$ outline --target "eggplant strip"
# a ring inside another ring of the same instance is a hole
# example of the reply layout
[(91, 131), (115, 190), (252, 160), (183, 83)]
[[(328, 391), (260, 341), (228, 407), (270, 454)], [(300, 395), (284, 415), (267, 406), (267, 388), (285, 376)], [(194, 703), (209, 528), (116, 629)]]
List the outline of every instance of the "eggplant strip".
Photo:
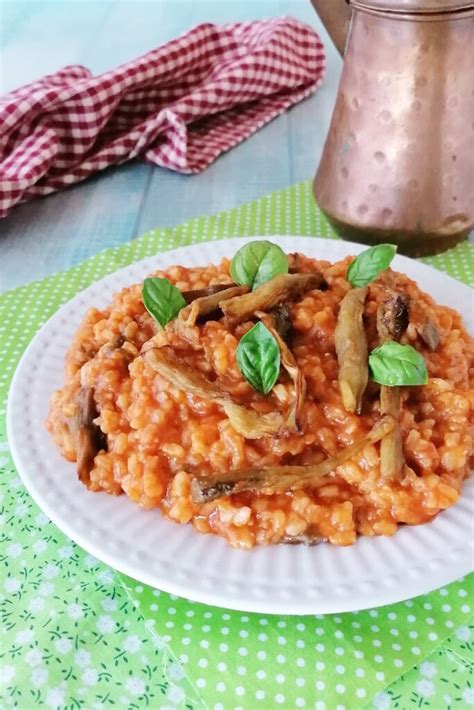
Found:
[(222, 292), (232, 287), (236, 287), (236, 284), (232, 282), (231, 283), (221, 284), (216, 284), (202, 289), (198, 289), (186, 291), (182, 291), (182, 295), (186, 303), (189, 304), (199, 298), (203, 298), (209, 296)]
[[(234, 285), (205, 295), (200, 297), (196, 297), (190, 304), (181, 310), (176, 321), (176, 325), (194, 326), (199, 319), (214, 313), (219, 316), (220, 304), (222, 301), (246, 294), (249, 290), (248, 286), (238, 286)], [(188, 292), (188, 297), (191, 292)]]
[(440, 341), (440, 335), (436, 324), (424, 311), (418, 304), (411, 300), (409, 304), (409, 320), (415, 329), (418, 336), (420, 337), (431, 352), (435, 351), (439, 347)]
[(298, 465), (287, 465), (273, 466), (265, 469), (255, 468), (202, 477), (193, 476), (191, 482), (191, 497), (194, 502), (199, 503), (211, 501), (224, 496), (228, 496), (243, 491), (250, 491), (254, 492), (263, 490), (267, 493), (285, 492), (313, 485), (322, 478), (334, 472), (337, 467), (356, 455), (367, 445), (376, 443), (392, 431), (394, 426), (394, 419), (390, 416), (386, 415), (378, 421), (368, 433), (359, 440), (318, 464), (304, 466)]
[(368, 352), (366, 336), (363, 323), (363, 316), (364, 306), (368, 291), (367, 286), (360, 288), (352, 288), (341, 301), (335, 332), (335, 344), (339, 366), (339, 385), (344, 406), (346, 411), (360, 413), (362, 405), (362, 400), (368, 381)]
[(415, 326), (418, 334), (427, 346), (430, 351), (432, 352), (436, 351), (439, 346), (440, 342), (440, 335), (438, 330), (434, 322), (430, 318), (426, 317), (423, 323), (419, 327)]
[[(425, 303), (421, 306), (417, 302), (410, 298), (403, 296), (408, 305), (408, 322), (413, 327), (417, 334), (428, 348), (432, 352), (437, 350), (440, 344), (441, 340), (440, 334), (436, 322), (427, 313)], [(384, 287), (391, 297), (396, 290), (394, 278), (394, 272), (386, 272), (387, 282)]]
[(265, 436), (270, 436), (278, 434), (285, 428), (285, 420), (280, 412), (271, 412), (266, 414), (262, 414), (254, 410), (229, 402), (224, 402), (222, 406), (234, 429), (240, 434), (248, 439), (259, 439)]
[(106, 449), (107, 445), (105, 436), (98, 426), (94, 423), (94, 419), (98, 416), (97, 408), (94, 397), (94, 390), (90, 387), (83, 387), (79, 392), (76, 402), (79, 409), (78, 413), (70, 423), (70, 430), (74, 438), (77, 453), (76, 456), (77, 472), (80, 481), (86, 485), (90, 484), (90, 473), (93, 467), (95, 457), (100, 451)]
[(326, 539), (314, 533), (310, 530), (303, 533), (293, 536), (285, 534), (281, 539), (278, 544), (300, 545), (313, 546), (320, 543)]
[(299, 431), (303, 424), (302, 412), (305, 400), (306, 392), (306, 382), (303, 373), (299, 368), (291, 351), (286, 343), (281, 336), (277, 326), (277, 320), (276, 315), (257, 311), (255, 314), (268, 329), (274, 337), (278, 345), (280, 352), (281, 363), (287, 372), (293, 383), (294, 387), (294, 398), (287, 415), (285, 419), (286, 423), (285, 429), (289, 429), (295, 431)]
[(224, 402), (231, 401), (230, 395), (216, 384), (207, 380), (203, 375), (175, 356), (171, 348), (166, 346), (161, 348), (152, 348), (143, 353), (144, 360), (152, 369), (158, 373), (171, 384), (177, 388), (186, 392), (197, 396), (205, 400), (212, 401), (220, 404)]
[(215, 383), (209, 381), (204, 376), (175, 356), (172, 350), (166, 346), (162, 348), (153, 348), (146, 351), (143, 356), (148, 365), (172, 385), (183, 391), (197, 396), (207, 401), (212, 401), (222, 406), (234, 429), (244, 437), (250, 439), (258, 439), (265, 435), (277, 435), (284, 423), (284, 417), (278, 412), (273, 412), (262, 414), (234, 402), (230, 394)]
[(227, 300), (219, 304), (224, 314), (234, 325), (249, 319), (258, 311), (268, 311), (284, 302), (296, 300), (306, 292), (323, 286), (325, 282), (322, 275), (314, 273), (310, 274), (284, 274), (277, 276), (250, 293)]
[[(400, 389), (397, 387), (393, 388), (381, 386), (380, 401), (381, 412), (394, 416), (395, 425), (392, 431), (381, 441), (380, 456), (380, 468), (382, 480), (395, 480), (400, 479), (405, 461), (403, 449), (400, 425), (398, 420), (400, 414), (401, 398)], [(389, 390), (396, 390), (392, 392)]]
[[(394, 419), (395, 425), (392, 431), (381, 441), (380, 454), (380, 468), (382, 478), (386, 480), (400, 479), (405, 461), (403, 451), (401, 432), (399, 421), (401, 402), (401, 392), (399, 387), (390, 387), (381, 385), (380, 392), (380, 408), (382, 413), (391, 415)], [(377, 330), (381, 343), (389, 341), (399, 341), (408, 324), (408, 302), (402, 295), (394, 294), (392, 298), (379, 304), (377, 311)]]
[(391, 291), (389, 299), (379, 304), (377, 312), (377, 331), (381, 342), (385, 342), (389, 340), (394, 340), (398, 342), (408, 326), (408, 300), (404, 295)]
[(292, 337), (293, 333), (293, 326), (292, 324), (290, 308), (288, 304), (283, 304), (271, 312), (274, 322), (275, 327), (283, 341), (288, 344)]

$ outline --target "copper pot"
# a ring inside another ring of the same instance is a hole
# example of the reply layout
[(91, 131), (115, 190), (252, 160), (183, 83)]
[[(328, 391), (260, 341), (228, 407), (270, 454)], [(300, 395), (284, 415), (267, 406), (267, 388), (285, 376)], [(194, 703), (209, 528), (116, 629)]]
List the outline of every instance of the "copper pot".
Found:
[(351, 0), (349, 6), (342, 0), (311, 0), (341, 52), (345, 41), (344, 64), (333, 116), (314, 184), (314, 199), (343, 238), (371, 243), (390, 242), (398, 244), (401, 251), (411, 254), (427, 254), (441, 251), (465, 238), (474, 222), (474, 3), (451, 0)]

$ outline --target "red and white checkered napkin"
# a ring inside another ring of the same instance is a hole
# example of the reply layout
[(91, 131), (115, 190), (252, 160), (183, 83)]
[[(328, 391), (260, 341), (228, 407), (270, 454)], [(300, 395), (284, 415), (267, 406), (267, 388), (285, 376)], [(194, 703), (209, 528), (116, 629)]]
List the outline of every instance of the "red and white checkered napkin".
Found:
[(38, 195), (44, 195), (84, 179), (94, 172), (139, 156), (151, 163), (185, 173), (196, 173), (204, 169), (222, 152), (237, 144), (293, 104), (308, 96), (321, 81), (324, 69), (324, 51), (318, 36), (307, 26), (290, 17), (220, 26), (203, 23), (180, 37), (123, 66), (95, 77), (83, 66), (70, 66), (0, 98), (0, 216), (5, 216), (14, 204)]

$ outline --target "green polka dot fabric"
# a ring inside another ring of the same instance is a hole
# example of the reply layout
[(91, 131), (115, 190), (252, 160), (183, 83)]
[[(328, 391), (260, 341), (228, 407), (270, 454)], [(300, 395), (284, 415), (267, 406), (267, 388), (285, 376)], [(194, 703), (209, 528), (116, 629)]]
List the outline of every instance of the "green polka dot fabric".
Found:
[[(174, 710), (262, 710), (306, 708), (317, 710), (462, 709), (474, 707), (474, 668), (473, 575), (430, 594), (387, 607), (340, 615), (292, 617), (240, 613), (202, 605), (146, 587), (109, 569), (69, 541), (36, 507), (16, 474), (6, 441), (5, 414), (7, 391), (18, 360), (34, 333), (64, 302), (93, 281), (133, 261), (173, 247), (226, 237), (283, 234), (337, 238), (312, 200), (310, 184), (305, 182), (227, 212), (191, 220), (175, 229), (157, 229), (125, 245), (101, 253), (70, 270), (7, 293), (0, 298), (0, 510), (0, 708), (86, 710), (116, 708)], [(474, 247), (467, 242), (447, 252), (423, 260), (470, 285), (474, 284)]]
[(473, 586), (471, 579), (465, 579), (429, 595), (378, 609), (338, 615), (291, 617), (234, 612), (174, 598), (167, 594), (138, 585), (130, 579), (123, 579), (129, 594), (138, 601), (143, 614), (154, 621), (154, 628), (161, 630), (161, 640), (170, 647), (209, 707), (218, 710), (241, 708), (314, 708), (321, 710), (400, 707), (406, 710), (410, 705), (395, 704), (397, 687), (407, 693), (405, 674), (411, 678), (419, 707), (427, 707), (426, 701), (438, 691), (448, 692), (444, 684), (454, 677), (447, 661), (457, 664), (457, 681), (465, 680), (458, 693), (450, 686), (451, 707), (465, 707), (455, 699), (462, 693), (469, 699), (473, 667), (470, 641), (474, 641), (471, 602)]

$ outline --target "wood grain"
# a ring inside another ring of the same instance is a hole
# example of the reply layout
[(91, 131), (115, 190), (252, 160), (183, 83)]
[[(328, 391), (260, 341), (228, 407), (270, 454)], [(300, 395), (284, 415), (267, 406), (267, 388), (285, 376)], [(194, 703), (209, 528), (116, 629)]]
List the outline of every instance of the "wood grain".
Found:
[(9, 69), (1, 73), (2, 94), (66, 64), (80, 63), (98, 73), (127, 61), (205, 21), (218, 23), (290, 15), (313, 26), (326, 44), (327, 70), (324, 83), (314, 95), (262, 129), (256, 134), (220, 158), (200, 175), (186, 176), (137, 162), (111, 169), (59, 193), (15, 207), (10, 215), (0, 222), (0, 290), (6, 290), (67, 268), (106, 248), (121, 244), (156, 226), (174, 226), (187, 219), (228, 209), (313, 175), (323, 146), (337, 90), (341, 61), (308, 0), (260, 0), (240, 2), (233, 0), (184, 0), (63, 2), (59, 1), (12, 2), (7, 0), (2, 3), (2, 26), (0, 63)]

